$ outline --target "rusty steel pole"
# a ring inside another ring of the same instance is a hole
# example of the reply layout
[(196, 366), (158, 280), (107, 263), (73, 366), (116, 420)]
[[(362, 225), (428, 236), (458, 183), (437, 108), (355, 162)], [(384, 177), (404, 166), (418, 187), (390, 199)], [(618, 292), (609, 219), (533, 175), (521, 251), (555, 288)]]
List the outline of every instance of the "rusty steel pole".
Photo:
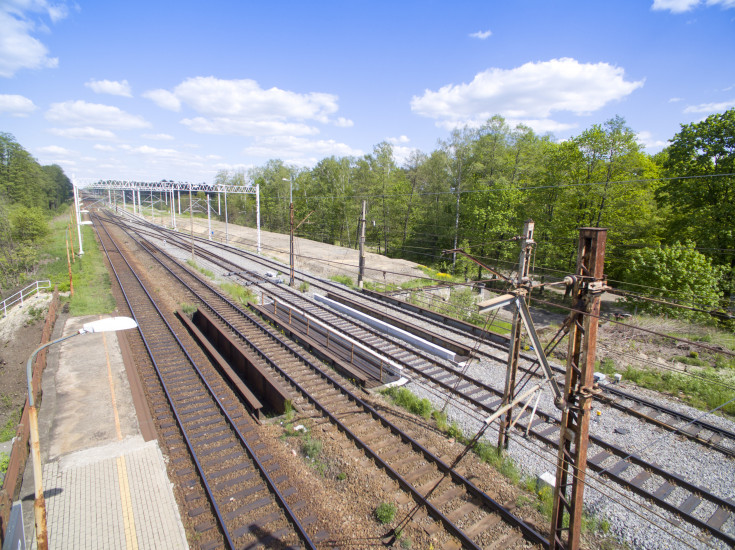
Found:
[(360, 230), (359, 231), (359, 258), (358, 281), (358, 287), (361, 291), (363, 287), (365, 260), (365, 252), (364, 248), (365, 242), (366, 209), (366, 201), (362, 200), (362, 210), (361, 217), (359, 221)]
[[(519, 356), (520, 354), (522, 321), (517, 307), (513, 313), (511, 341), (507, 365), (506, 380), (503, 399), (501, 405), (502, 406), (512, 402), (514, 398)], [(535, 243), (533, 236), (535, 224), (530, 218), (524, 223), (517, 277), (514, 285), (518, 290), (529, 281), (528, 274), (532, 250)], [(509, 439), (508, 431), (512, 421), (512, 408), (509, 408), (500, 424), (498, 431), (498, 451), (508, 448)]]
[[(587, 459), (590, 412), (595, 393), (593, 377), (600, 306), (603, 287), (604, 260), (607, 230), (598, 228), (581, 228), (580, 233), (577, 265), (572, 295), (573, 301), (564, 395), (568, 407), (562, 414), (551, 527), (550, 550), (579, 550), (582, 524), (583, 499)], [(565, 516), (568, 516), (568, 527), (565, 527)]]

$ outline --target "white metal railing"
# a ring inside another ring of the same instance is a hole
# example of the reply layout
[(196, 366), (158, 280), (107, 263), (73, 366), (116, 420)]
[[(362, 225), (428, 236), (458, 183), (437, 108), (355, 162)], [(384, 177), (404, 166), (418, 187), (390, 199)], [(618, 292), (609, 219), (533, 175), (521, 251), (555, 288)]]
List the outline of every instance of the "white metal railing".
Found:
[(22, 307), (24, 299), (41, 289), (47, 289), (51, 287), (51, 284), (49, 280), (40, 280), (24, 288), (20, 291), (8, 298), (4, 300), (0, 303), (3, 313), (3, 319), (7, 314), (7, 308), (10, 307), (19, 302)]

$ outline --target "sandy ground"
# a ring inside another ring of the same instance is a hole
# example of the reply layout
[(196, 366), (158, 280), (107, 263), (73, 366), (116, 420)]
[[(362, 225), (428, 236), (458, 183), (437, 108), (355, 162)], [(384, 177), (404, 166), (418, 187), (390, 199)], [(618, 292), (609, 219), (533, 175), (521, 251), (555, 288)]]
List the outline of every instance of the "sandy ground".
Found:
[[(296, 237), (294, 248), (296, 269), (305, 270), (314, 275), (326, 278), (336, 275), (348, 275), (356, 282), (358, 273), (359, 254), (358, 250), (351, 249)], [(393, 259), (367, 251), (365, 266), (365, 281), (399, 283), (425, 276), (416, 263), (401, 259)], [(219, 241), (225, 241), (249, 250), (257, 250), (257, 229), (230, 224), (211, 219), (212, 238)], [(262, 253), (285, 264), (289, 264), (289, 235), (265, 231), (261, 230), (261, 243)], [(194, 234), (205, 236), (209, 230), (207, 220), (200, 218), (194, 218)], [(183, 233), (190, 232), (190, 220), (187, 215), (176, 216), (177, 229)], [(169, 214), (164, 214), (163, 219), (159, 215), (154, 216), (155, 223), (171, 227), (171, 218)], [(150, 215), (145, 218), (150, 221)]]

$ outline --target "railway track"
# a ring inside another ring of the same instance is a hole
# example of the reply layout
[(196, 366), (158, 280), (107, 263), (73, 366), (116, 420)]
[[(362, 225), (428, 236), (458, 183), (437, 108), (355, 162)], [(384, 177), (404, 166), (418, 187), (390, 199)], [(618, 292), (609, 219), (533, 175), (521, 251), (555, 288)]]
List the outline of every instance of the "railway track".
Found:
[(295, 403), (306, 415), (321, 417), (320, 422), (329, 422), (344, 434), (406, 491), (416, 503), (417, 508), (423, 508), (431, 519), (439, 524), (466, 548), (500, 548), (527, 547), (528, 542), (545, 545), (547, 540), (531, 526), (512, 514), (507, 508), (515, 507), (514, 503), (501, 504), (462, 475), (460, 469), (437, 456), (429, 449), (393, 424), (312, 357), (252, 313), (240, 309), (211, 286), (168, 256), (159, 249), (153, 256), (199, 299), (201, 306), (219, 318), (223, 328), (239, 338), (266, 362), (276, 375), (288, 383), (299, 396)]
[[(134, 350), (137, 358), (148, 357), (151, 368), (142, 374), (149, 396), (155, 398), (152, 408), (161, 436), (165, 438), (174, 472), (186, 492), (185, 500), (190, 504), (188, 514), (203, 549), (220, 547), (239, 548), (261, 545), (271, 548), (316, 548), (316, 541), (328, 538), (328, 533), (316, 530), (315, 519), (304, 510), (305, 503), (291, 486), (289, 478), (281, 472), (257, 434), (256, 423), (244, 412), (239, 400), (231, 393), (200, 351), (190, 343), (185, 343), (180, 325), (161, 310), (106, 227), (97, 220), (97, 233), (131, 315), (138, 321), (142, 349)], [(296, 512), (297, 508), (303, 510), (301, 519)]]
[[(689, 482), (680, 475), (668, 471), (597, 437), (591, 436), (589, 468), (603, 474), (625, 488), (649, 500), (662, 508), (678, 515), (691, 524), (730, 544), (735, 545), (730, 518), (735, 514), (735, 507), (732, 502)], [(407, 349), (385, 349), (392, 344), (375, 344), (401, 364), (416, 377), (422, 377), (424, 382), (433, 385), (487, 414), (494, 412), (502, 395), (502, 391), (463, 376), (460, 371), (434, 361), (416, 352), (409, 361), (401, 360)], [(529, 412), (520, 417), (517, 427), (554, 449), (558, 441), (558, 420), (553, 416), (538, 410), (535, 418), (531, 419)], [(680, 422), (688, 422), (691, 429), (683, 434), (715, 449), (719, 444), (714, 431), (705, 423), (699, 423), (680, 414), (670, 415)], [(271, 294), (279, 294), (284, 301), (300, 300), (299, 309), (314, 308), (313, 303), (307, 306), (304, 300), (290, 290), (271, 285), (266, 287)], [(348, 329), (345, 320), (335, 323), (341, 331), (349, 332), (354, 338), (375, 338), (374, 334), (362, 335), (355, 329)], [(655, 422), (657, 417), (640, 412), (646, 402), (638, 399), (628, 408), (637, 408), (637, 416)], [(610, 405), (626, 410), (621, 397), (624, 393), (611, 387), (612, 393), (618, 393), (618, 401), (607, 400)], [(225, 270), (233, 270), (233, 264), (219, 261), (214, 253), (209, 253), (208, 260), (222, 265)], [(680, 429), (672, 423), (668, 424), (659, 419), (656, 424), (671, 431)], [(706, 439), (696, 436), (703, 430), (711, 430)], [(281, 307), (280, 322), (285, 324), (285, 308)], [(248, 282), (257, 282), (257, 278), (250, 277)], [(664, 410), (658, 409), (660, 414), (669, 414)], [(208, 255), (201, 249), (200, 255)], [(248, 274), (241, 274), (247, 280)]]

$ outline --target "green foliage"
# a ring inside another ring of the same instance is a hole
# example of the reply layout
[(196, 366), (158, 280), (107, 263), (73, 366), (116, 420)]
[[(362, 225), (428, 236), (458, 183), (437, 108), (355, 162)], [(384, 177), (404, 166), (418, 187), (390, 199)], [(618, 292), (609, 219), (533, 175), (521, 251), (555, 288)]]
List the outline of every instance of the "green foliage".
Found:
[(431, 418), (432, 412), (432, 406), (428, 399), (421, 399), (405, 388), (393, 387), (383, 390), (384, 394), (389, 396), (396, 405), (404, 408), (412, 413), (427, 419)]
[[(713, 265), (711, 260), (696, 250), (693, 242), (682, 244), (677, 242), (673, 245), (656, 248), (644, 248), (631, 253), (629, 266), (626, 273), (626, 282), (653, 288), (647, 289), (647, 293), (664, 300), (675, 298), (680, 304), (707, 310), (717, 308), (722, 297), (722, 293), (719, 287), (723, 269)], [(637, 306), (639, 310), (652, 314), (665, 314), (672, 317), (689, 319), (710, 320), (708, 314), (667, 306), (653, 302), (636, 300), (632, 298), (625, 298)]]
[(302, 281), (299, 286), (298, 289), (300, 292), (304, 293), (308, 291), (310, 287), (310, 286), (309, 282), (305, 281)]
[(348, 276), (344, 275), (335, 275), (330, 277), (330, 281), (331, 280), (335, 282), (343, 284), (351, 288), (354, 286), (353, 280)]
[(18, 408), (8, 419), (5, 424), (0, 430), (0, 442), (10, 441), (16, 434), (18, 424), (20, 421), (22, 413), (22, 409)]
[(336, 478), (338, 481), (342, 481), (346, 480), (347, 476), (347, 474), (343, 472), (340, 472), (336, 477)]
[(9, 465), (9, 461), (10, 459), (9, 454), (8, 454), (4, 452), (0, 452), (0, 476), (4, 476), (7, 471)]
[(313, 438), (308, 433), (302, 437), (302, 452), (306, 457), (314, 459), (318, 458), (321, 453), (322, 449), (322, 443), (320, 440)]
[(210, 270), (201, 266), (195, 261), (190, 258), (185, 262), (190, 266), (198, 271), (202, 274), (211, 279), (214, 279), (215, 277), (214, 273)]
[[(725, 281), (721, 289), (728, 293), (733, 293), (733, 274), (732, 267), (735, 263), (735, 191), (735, 148), (732, 143), (735, 132), (735, 108), (722, 113), (710, 115), (705, 120), (681, 126), (681, 131), (675, 135), (666, 151), (664, 166), (669, 179), (658, 192), (658, 200), (670, 210), (667, 227), (671, 242), (693, 240), (701, 247), (718, 250), (712, 257), (719, 265), (726, 266)], [(708, 176), (705, 180), (700, 176)]]
[(196, 305), (188, 303), (182, 303), (181, 305), (181, 309), (184, 314), (190, 317), (194, 316), (193, 315), (197, 310), (198, 309)]
[(387, 502), (383, 502), (374, 510), (374, 514), (377, 521), (382, 524), (386, 524), (390, 523), (394, 520), (397, 510), (395, 504)]
[(257, 301), (257, 296), (247, 287), (228, 282), (225, 282), (220, 284), (221, 289), (233, 299), (237, 303), (241, 305), (245, 305), (248, 303)]

